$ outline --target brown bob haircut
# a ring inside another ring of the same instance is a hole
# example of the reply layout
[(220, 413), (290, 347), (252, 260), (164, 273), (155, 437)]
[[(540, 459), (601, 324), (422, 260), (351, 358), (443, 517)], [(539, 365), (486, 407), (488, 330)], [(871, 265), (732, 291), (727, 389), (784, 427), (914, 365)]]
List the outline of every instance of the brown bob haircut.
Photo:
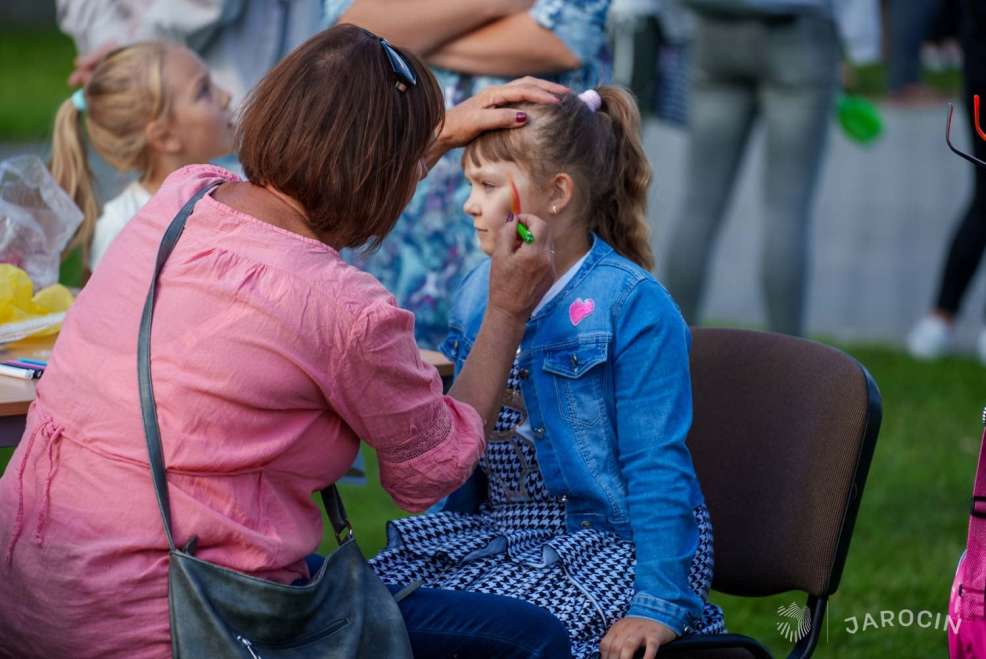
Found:
[(319, 33), (298, 47), (266, 75), (251, 92), (242, 110), (237, 137), (239, 158), (247, 178), (254, 184), (271, 186), (297, 200), (305, 208), (311, 229), (335, 246), (356, 247), (369, 243), (374, 248), (389, 233), (414, 191), (421, 174), (420, 163), (444, 119), (444, 100), (439, 86), (427, 67), (409, 51), (394, 47), (413, 69), (418, 83), (402, 92), (397, 86), (398, 79), (378, 37), (367, 30), (345, 23)]

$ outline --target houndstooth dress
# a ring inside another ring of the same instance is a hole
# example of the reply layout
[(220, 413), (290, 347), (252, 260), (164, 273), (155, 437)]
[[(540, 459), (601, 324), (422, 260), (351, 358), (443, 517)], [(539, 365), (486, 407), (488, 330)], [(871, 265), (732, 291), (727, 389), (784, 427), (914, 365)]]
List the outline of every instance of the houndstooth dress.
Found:
[[(609, 532), (592, 529), (566, 530), (565, 497), (553, 497), (546, 492), (533, 443), (515, 431), (527, 419), (514, 364), (508, 380), (503, 405), (479, 466), (489, 478), (488, 496), (477, 514), (446, 512), (399, 519), (388, 523), (388, 547), (369, 562), (384, 582), (403, 585), (419, 579), (425, 587), (477, 592), (516, 597), (552, 612), (569, 630), (574, 658), (599, 657), (599, 643), (610, 626), (627, 613), (634, 591), (635, 552), (633, 543)], [(693, 510), (699, 531), (698, 547), (689, 572), (689, 585), (705, 601), (711, 584), (713, 568), (712, 529), (706, 507), (702, 505)], [(706, 602), (702, 619), (691, 624), (689, 633), (724, 633), (724, 617), (719, 606)]]

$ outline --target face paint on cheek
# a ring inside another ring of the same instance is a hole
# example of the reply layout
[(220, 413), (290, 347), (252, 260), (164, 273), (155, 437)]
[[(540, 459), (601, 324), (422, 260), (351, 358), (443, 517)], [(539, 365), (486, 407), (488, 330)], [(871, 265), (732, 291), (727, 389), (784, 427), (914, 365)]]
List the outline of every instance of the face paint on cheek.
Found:
[[(520, 195), (512, 178), (508, 178), (512, 196), (512, 212), (514, 216), (518, 216), (521, 212), (521, 206)], [(517, 223), (517, 233), (520, 239), (524, 242), (530, 244), (534, 243), (534, 235), (524, 224), (519, 221)]]

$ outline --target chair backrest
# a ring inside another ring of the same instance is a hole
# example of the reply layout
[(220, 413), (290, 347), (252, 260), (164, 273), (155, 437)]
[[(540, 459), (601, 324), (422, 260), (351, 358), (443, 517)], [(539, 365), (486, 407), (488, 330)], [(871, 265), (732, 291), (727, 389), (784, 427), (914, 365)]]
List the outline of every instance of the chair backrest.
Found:
[(688, 441), (710, 512), (715, 536), (715, 577), (713, 586), (718, 592), (757, 597), (797, 589), (823, 598), (837, 591), (881, 420), (881, 398), (875, 383), (860, 363), (836, 349), (806, 340), (777, 334), (739, 330), (694, 328), (691, 354), (694, 418)]

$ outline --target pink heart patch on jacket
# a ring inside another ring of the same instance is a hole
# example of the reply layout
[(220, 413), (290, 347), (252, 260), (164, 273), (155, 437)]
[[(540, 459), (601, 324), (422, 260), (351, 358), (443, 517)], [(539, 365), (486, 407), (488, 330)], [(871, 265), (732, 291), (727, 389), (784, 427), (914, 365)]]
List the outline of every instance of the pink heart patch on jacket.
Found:
[(593, 313), (595, 306), (593, 299), (590, 298), (586, 299), (577, 298), (570, 306), (569, 311), (570, 322), (576, 327), (580, 322)]

